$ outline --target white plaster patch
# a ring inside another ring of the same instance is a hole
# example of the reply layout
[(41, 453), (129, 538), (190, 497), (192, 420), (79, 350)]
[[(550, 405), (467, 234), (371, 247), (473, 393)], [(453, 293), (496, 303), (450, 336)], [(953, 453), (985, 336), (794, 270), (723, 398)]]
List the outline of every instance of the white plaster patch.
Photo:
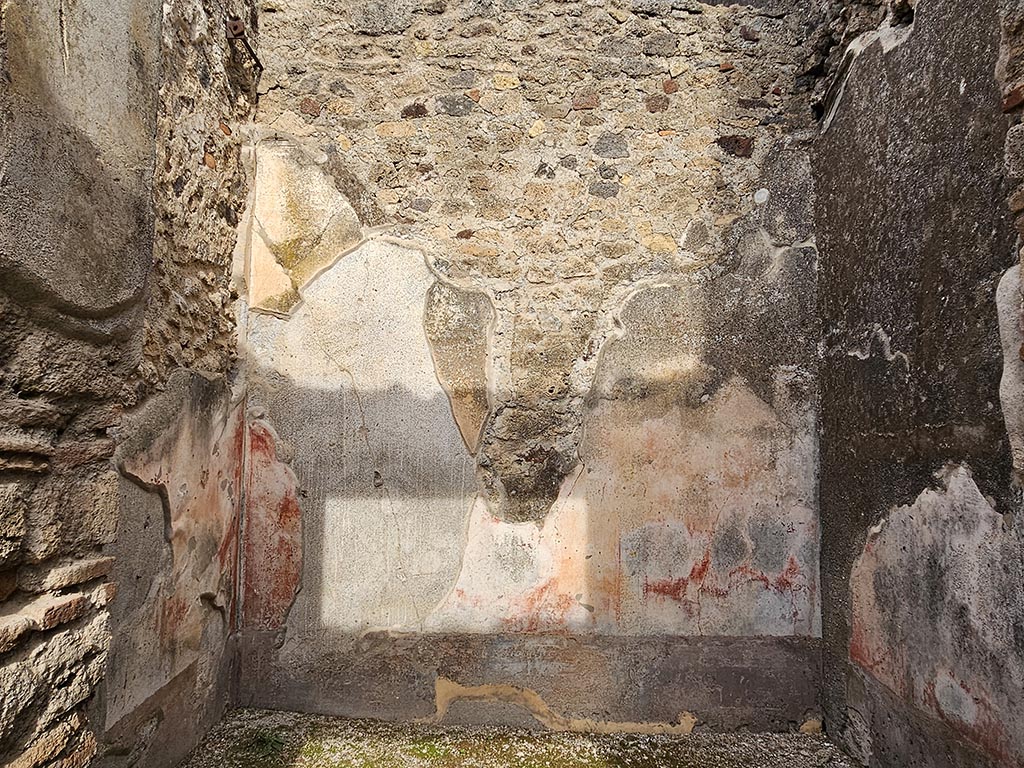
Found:
[(474, 463), (453, 420), (448, 399), (437, 380), (423, 325), (424, 302), (433, 278), (420, 252), (371, 240), (309, 284), (303, 302), (288, 322), (262, 315), (251, 317), (248, 342), (255, 372), (255, 397), (266, 404), (279, 433), (295, 447), (294, 467), (306, 492), (302, 502), (305, 533), (303, 586), (288, 621), (303, 633), (314, 633), (326, 628), (356, 632), (374, 629), (415, 630), (453, 585), (461, 562), (467, 520), (475, 491)]

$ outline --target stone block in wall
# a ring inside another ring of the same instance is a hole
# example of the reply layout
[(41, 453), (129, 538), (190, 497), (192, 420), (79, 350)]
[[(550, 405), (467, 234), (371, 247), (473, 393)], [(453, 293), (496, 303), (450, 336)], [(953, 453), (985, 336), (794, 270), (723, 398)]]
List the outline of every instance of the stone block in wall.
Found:
[(36, 598), (20, 607), (18, 614), (30, 620), (34, 629), (41, 631), (45, 631), (70, 622), (82, 616), (88, 610), (90, 603), (86, 595), (78, 592), (66, 595), (44, 595)]
[[(9, 482), (0, 484), (0, 568), (15, 564), (21, 548), (21, 540), (25, 532), (25, 524), (26, 508), (25, 497), (27, 490), (23, 484)], [(0, 599), (3, 599), (2, 579), (0, 577)]]
[(69, 552), (111, 543), (116, 536), (119, 495), (118, 475), (114, 469), (102, 469), (87, 475), (56, 473), (45, 478), (37, 485), (29, 501), (26, 534), (23, 541), (26, 558), (31, 562), (38, 562)]
[(24, 591), (31, 592), (40, 592), (63, 589), (102, 577), (109, 573), (114, 561), (113, 557), (95, 557), (78, 560), (67, 560), (54, 564), (25, 566), (18, 573), (18, 587)]
[(0, 412), (8, 423), (23, 427), (57, 427), (65, 418), (58, 408), (43, 398), (1, 398), (0, 403)]
[(96, 755), (98, 746), (95, 735), (89, 731), (84, 731), (79, 734), (77, 743), (65, 749), (65, 756), (54, 762), (52, 768), (83, 768), (91, 762), (92, 758)]
[(0, 697), (0, 744), (6, 744), (15, 732), (15, 727), (24, 712), (30, 707), (37, 695), (39, 689), (38, 676), (34, 674), (29, 664), (23, 662), (0, 664), (0, 690), (4, 691), (4, 696)]
[(8, 429), (0, 431), (0, 471), (35, 473), (44, 472), (48, 469), (50, 462), (50, 449), (47, 443), (31, 434), (15, 430)]
[[(32, 634), (28, 640), (22, 639), (22, 650), (16, 658), (0, 666), (0, 690), (5, 692), (0, 699), (0, 745), (9, 745), (12, 739), (28, 742), (60, 721), (91, 696), (103, 673), (109, 642), (108, 620), (106, 614), (100, 614), (87, 621), (44, 634)], [(4, 754), (0, 746), (0, 761)]]
[(27, 616), (20, 614), (15, 614), (6, 616), (0, 616), (0, 654), (5, 653), (15, 647), (18, 642), (33, 626), (33, 621)]
[(1024, 124), (1020, 124), (1011, 128), (1006, 134), (1005, 151), (1005, 162), (1007, 175), (1014, 179), (1024, 178)]
[(6, 600), (9, 596), (13, 594), (17, 588), (17, 570), (11, 569), (6, 571), (0, 572), (0, 601)]
[(75, 733), (82, 726), (82, 717), (76, 714), (67, 720), (59, 723), (35, 739), (7, 768), (34, 768), (41, 765), (61, 752), (67, 745)]

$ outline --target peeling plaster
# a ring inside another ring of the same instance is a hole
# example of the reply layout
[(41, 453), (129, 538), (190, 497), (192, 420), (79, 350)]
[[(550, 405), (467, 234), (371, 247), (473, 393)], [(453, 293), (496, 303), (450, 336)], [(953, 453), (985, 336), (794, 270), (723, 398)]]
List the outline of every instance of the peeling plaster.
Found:
[(248, 301), (251, 309), (281, 315), (289, 314), (299, 301), (305, 286), (320, 273), (359, 245), (363, 239), (362, 225), (355, 210), (318, 163), (292, 139), (264, 139), (255, 146), (255, 180), (249, 216), (252, 235), (250, 240), (247, 279)]
[(1024, 475), (1024, 334), (1021, 327), (1022, 304), (1021, 273), (1019, 264), (1007, 270), (1001, 279), (996, 294), (996, 303), (999, 316), (999, 329), (1003, 355), (1003, 369), (1000, 387), (1000, 402), (1012, 453), (1013, 468), (1020, 478)]
[[(1018, 652), (1024, 619), (1019, 613), (1024, 601), (1024, 553), (1019, 522), (1012, 527), (984, 498), (966, 466), (949, 466), (939, 474), (940, 488), (924, 490), (913, 504), (893, 509), (887, 516), (887, 524), (873, 528), (853, 568), (850, 580), (853, 610), (849, 656), (856, 665), (903, 700), (939, 720), (1001, 764), (1015, 765), (1024, 760), (1024, 707), (1019, 694), (1024, 687), (1024, 661)], [(862, 743), (859, 751), (872, 751)], [(871, 740), (867, 731), (859, 738)]]
[[(839, 64), (837, 72), (825, 96), (825, 115), (821, 123), (821, 133), (827, 132), (840, 108), (847, 83), (852, 75), (859, 56), (877, 42), (885, 55), (907, 41), (913, 33), (914, 23), (893, 25), (893, 1), (879, 28), (862, 34), (849, 43)], [(908, 5), (916, 10), (917, 0), (912, 0)]]

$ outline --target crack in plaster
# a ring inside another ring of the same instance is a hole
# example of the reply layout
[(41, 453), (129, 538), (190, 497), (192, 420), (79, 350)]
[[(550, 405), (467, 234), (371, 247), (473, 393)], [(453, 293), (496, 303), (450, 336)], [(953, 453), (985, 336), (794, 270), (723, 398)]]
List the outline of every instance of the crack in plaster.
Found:
[(854, 357), (860, 360), (866, 360), (871, 358), (873, 342), (878, 342), (883, 357), (888, 363), (898, 360), (904, 365), (907, 375), (911, 369), (909, 358), (903, 351), (893, 352), (891, 346), (891, 338), (878, 323), (874, 324), (863, 348), (861, 349), (848, 350), (846, 354), (850, 357)]
[(61, 38), (62, 50), (62, 63), (65, 76), (67, 76), (69, 71), (69, 47), (67, 27), (67, 14), (65, 4), (65, 0), (60, 0), (58, 7), (58, 24)]

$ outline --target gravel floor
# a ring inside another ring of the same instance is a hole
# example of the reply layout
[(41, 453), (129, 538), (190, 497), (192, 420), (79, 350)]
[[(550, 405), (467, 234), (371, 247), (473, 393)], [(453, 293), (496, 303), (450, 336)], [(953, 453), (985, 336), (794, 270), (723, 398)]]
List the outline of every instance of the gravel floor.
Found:
[(238, 709), (227, 716), (187, 760), (182, 768), (699, 768), (854, 768), (854, 764), (822, 736), (797, 734), (697, 733), (683, 737), (635, 735), (600, 736), (588, 734), (538, 732), (500, 728), (470, 729), (349, 720), (294, 713)]

